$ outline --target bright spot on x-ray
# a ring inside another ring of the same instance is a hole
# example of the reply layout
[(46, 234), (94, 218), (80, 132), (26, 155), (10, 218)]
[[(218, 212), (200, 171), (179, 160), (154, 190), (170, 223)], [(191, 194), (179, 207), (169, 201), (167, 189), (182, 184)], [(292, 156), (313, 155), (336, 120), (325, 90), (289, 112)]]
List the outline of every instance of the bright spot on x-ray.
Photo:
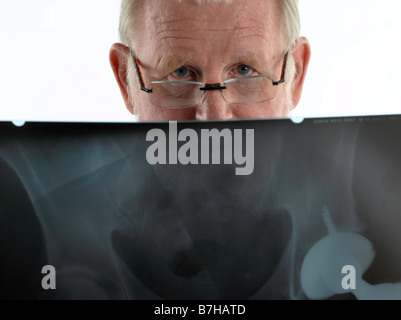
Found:
[(291, 117), (291, 121), (296, 124), (300, 124), (301, 123), (305, 120), (304, 119), (303, 117)]
[(24, 126), (25, 122), (26, 121), (20, 120), (14, 120), (16, 121), (12, 121), (12, 122), (15, 126), (20, 127)]

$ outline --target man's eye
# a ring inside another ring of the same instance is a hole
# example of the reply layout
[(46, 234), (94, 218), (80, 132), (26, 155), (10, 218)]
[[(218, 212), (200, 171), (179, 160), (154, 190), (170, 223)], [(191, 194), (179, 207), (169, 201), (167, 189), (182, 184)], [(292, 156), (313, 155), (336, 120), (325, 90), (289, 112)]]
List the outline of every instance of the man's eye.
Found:
[(236, 70), (238, 74), (243, 76), (247, 76), (252, 74), (254, 70), (249, 66), (247, 65), (240, 65), (236, 67)]
[(184, 78), (188, 76), (189, 74), (190, 73), (188, 68), (184, 66), (181, 66), (172, 73), (173, 75), (174, 76), (178, 78)]

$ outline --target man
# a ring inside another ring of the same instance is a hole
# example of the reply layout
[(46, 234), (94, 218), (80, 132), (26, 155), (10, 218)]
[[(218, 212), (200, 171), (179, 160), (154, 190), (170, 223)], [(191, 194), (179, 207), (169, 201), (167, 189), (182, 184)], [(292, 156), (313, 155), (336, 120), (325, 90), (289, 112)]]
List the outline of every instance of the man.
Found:
[(110, 62), (127, 108), (140, 120), (193, 120), (255, 118), (286, 117), (299, 102), (310, 57), (310, 47), (307, 39), (299, 36), (299, 17), (296, 0), (208, 0), (173, 0), (146, 1), (140, 0), (123, 0), (120, 21), (120, 36), (122, 43), (115, 43), (110, 50)]

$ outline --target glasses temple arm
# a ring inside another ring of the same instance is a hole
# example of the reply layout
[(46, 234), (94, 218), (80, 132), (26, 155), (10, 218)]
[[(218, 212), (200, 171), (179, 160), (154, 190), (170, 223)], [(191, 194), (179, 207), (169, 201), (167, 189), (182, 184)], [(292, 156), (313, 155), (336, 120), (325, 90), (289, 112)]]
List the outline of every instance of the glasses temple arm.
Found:
[(153, 91), (153, 89), (147, 89), (145, 86), (140, 68), (139, 67), (137, 59), (132, 49), (133, 48), (130, 48), (131, 56), (132, 56), (137, 75), (141, 90), (146, 92), (147, 93), (152, 93)]
[(288, 57), (289, 51), (287, 51), (284, 57), (283, 62), (281, 74), (281, 77), (279, 81), (273, 81), (273, 86), (277, 86), (285, 82), (285, 76), (287, 64)]

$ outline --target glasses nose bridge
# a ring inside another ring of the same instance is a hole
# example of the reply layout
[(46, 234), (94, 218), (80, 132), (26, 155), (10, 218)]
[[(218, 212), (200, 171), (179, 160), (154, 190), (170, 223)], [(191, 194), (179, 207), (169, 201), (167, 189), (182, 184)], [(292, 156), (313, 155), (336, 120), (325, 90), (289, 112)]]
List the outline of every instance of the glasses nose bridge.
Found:
[(226, 87), (225, 85), (221, 85), (221, 83), (207, 84), (207, 83), (203, 85), (205, 86), (199, 88), (200, 90), (204, 92), (205, 91), (222, 90), (226, 89)]
[[(203, 97), (206, 92), (211, 91), (224, 90), (227, 89), (226, 85), (221, 85), (221, 83), (207, 84), (207, 83), (203, 85), (205, 86), (199, 88), (199, 89), (201, 92), (201, 97)], [(221, 92), (223, 95), (223, 91)]]
[[(225, 96), (224, 92), (227, 88), (228, 87), (224, 84), (219, 83), (216, 83), (212, 84), (205, 84), (201, 87), (199, 89), (201, 93), (200, 98), (199, 104), (203, 106), (204, 106), (210, 103), (210, 101), (213, 101), (213, 103), (224, 104), (224, 105), (228, 102)], [(207, 96), (204, 94), (208, 92), (216, 92), (216, 94), (210, 94)], [(217, 96), (221, 96), (221, 98), (217, 98)]]

